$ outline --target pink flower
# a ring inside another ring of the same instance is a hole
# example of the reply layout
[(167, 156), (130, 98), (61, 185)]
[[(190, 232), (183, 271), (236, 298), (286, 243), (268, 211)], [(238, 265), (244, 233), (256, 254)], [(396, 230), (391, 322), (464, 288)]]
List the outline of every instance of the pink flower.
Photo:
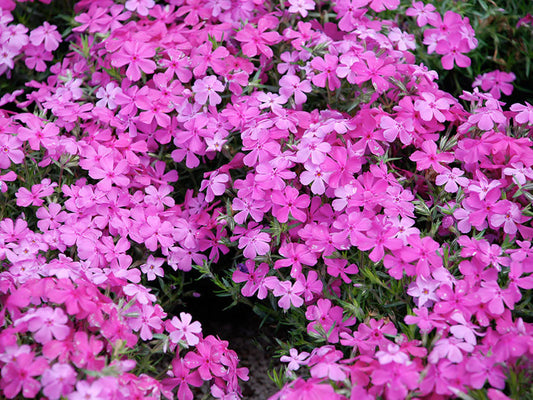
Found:
[(106, 107), (112, 110), (116, 109), (117, 105), (115, 101), (115, 97), (118, 93), (122, 93), (122, 89), (118, 87), (114, 82), (108, 82), (105, 87), (100, 87), (95, 94), (98, 99), (101, 99), (96, 103), (96, 107)]
[(379, 351), (375, 354), (380, 364), (384, 365), (389, 364), (393, 362), (399, 364), (408, 365), (410, 362), (408, 354), (404, 353), (397, 344), (389, 343), (386, 351)]
[(300, 14), (304, 19), (308, 14), (308, 10), (314, 10), (315, 6), (315, 4), (314, 0), (289, 0), (290, 7), (289, 7), (288, 11), (291, 13), (300, 13)]
[(317, 262), (317, 258), (306, 245), (298, 243), (283, 243), (279, 250), (279, 254), (286, 258), (275, 261), (274, 268), (277, 269), (290, 266), (291, 270), (290, 274), (293, 278), (297, 278), (301, 274), (302, 268), (302, 264), (310, 266), (314, 266)]
[(449, 193), (456, 193), (459, 187), (458, 184), (462, 187), (466, 187), (469, 183), (469, 179), (464, 177), (460, 177), (464, 174), (464, 171), (454, 167), (451, 171), (447, 169), (441, 174), (436, 177), (435, 181), (436, 185), (440, 186), (445, 184), (444, 190)]
[(51, 25), (45, 21), (43, 25), (33, 30), (30, 34), (30, 42), (35, 46), (40, 46), (44, 41), (44, 50), (51, 52), (55, 50), (59, 47), (59, 44), (62, 40), (61, 36), (59, 32), (57, 32), (57, 28), (55, 25)]
[(431, 4), (425, 4), (421, 1), (416, 1), (418, 2), (413, 2), (412, 7), (408, 8), (406, 12), (406, 15), (418, 18), (417, 19), (417, 24), (420, 28), (428, 24), (428, 20), (432, 18), (435, 14), (435, 7)]
[(195, 94), (195, 101), (202, 105), (204, 105), (209, 99), (209, 104), (215, 106), (221, 103), (222, 99), (217, 92), (222, 92), (224, 89), (224, 85), (213, 75), (209, 75), (202, 79), (196, 80), (192, 88), (192, 89)]
[(490, 93), (494, 99), (499, 99), (502, 92), (506, 95), (510, 95), (513, 90), (513, 86), (511, 82), (517, 78), (513, 72), (509, 73), (497, 70), (495, 70), (478, 76), (473, 83), (472, 87), (476, 87), (480, 86), (483, 91), (490, 91)]
[[(224, 173), (219, 173), (216, 171), (212, 171), (214, 172), (209, 173), (209, 180), (204, 179), (201, 184), (200, 190), (206, 190), (206, 195), (205, 200), (208, 202), (214, 201), (215, 196), (223, 195), (226, 189), (226, 184), (230, 179), (229, 175)], [(203, 176), (207, 175), (207, 173)]]
[(304, 93), (308, 93), (312, 91), (311, 85), (308, 80), (300, 81), (299, 77), (295, 75), (284, 75), (279, 82), (280, 86), (279, 93), (286, 98), (288, 98), (294, 94), (295, 104), (297, 105), (305, 103), (307, 99), (306, 95)]
[(57, 185), (57, 183), (51, 183), (49, 178), (44, 178), (40, 184), (32, 185), (31, 191), (25, 188), (21, 187), (15, 195), (17, 198), (17, 205), (21, 207), (26, 207), (30, 205), (39, 206), (43, 205), (44, 200), (41, 198), (52, 195), (54, 193), (54, 189)]
[(295, 371), (299, 369), (301, 365), (306, 365), (307, 363), (306, 359), (308, 358), (310, 354), (305, 352), (298, 353), (297, 349), (291, 348), (289, 351), (289, 356), (282, 356), (280, 359), (281, 362), (286, 362), (288, 363), (287, 367), (289, 371)]
[(313, 163), (309, 161), (304, 164), (305, 170), (300, 175), (300, 182), (305, 185), (311, 184), (311, 191), (315, 194), (320, 195), (324, 193), (326, 188), (325, 183), (327, 179), (331, 173), (324, 171), (320, 165), (313, 164)]
[(116, 67), (121, 67), (127, 64), (126, 76), (132, 81), (138, 81), (141, 77), (141, 71), (147, 74), (153, 73), (157, 67), (154, 61), (149, 58), (153, 57), (156, 53), (155, 46), (137, 41), (126, 41), (119, 51), (115, 53), (111, 56), (111, 64)]
[(8, 169), (11, 165), (11, 163), (17, 164), (21, 164), (24, 159), (24, 154), (21, 149), (22, 145), (22, 141), (16, 136), (5, 134), (0, 134), (0, 169)]
[(304, 288), (301, 282), (297, 281), (293, 284), (289, 281), (278, 281), (277, 285), (274, 286), (273, 291), (273, 295), (277, 297), (282, 297), (278, 300), (278, 304), (282, 309), (287, 310), (291, 307), (291, 304), (297, 308), (303, 305), (303, 300), (301, 296), (304, 292)]
[(396, 44), (399, 51), (414, 50), (416, 47), (416, 42), (414, 36), (403, 31), (395, 27), (391, 29), (391, 30), (388, 36), (391, 41)]
[(17, 174), (13, 171), (8, 171), (6, 174), (0, 175), (0, 192), (4, 193), (7, 192), (8, 188), (7, 184), (4, 182), (12, 182), (16, 180), (17, 178)]
[(525, 167), (522, 162), (511, 162), (509, 167), (504, 168), (503, 171), (504, 175), (513, 176), (513, 181), (518, 184), (522, 186), (526, 184), (526, 179), (533, 180), (533, 169), (530, 167)]
[(250, 230), (243, 236), (239, 239), (238, 249), (244, 249), (243, 254), (246, 258), (253, 259), (258, 255), (263, 255), (267, 254), (270, 250), (270, 245), (268, 244), (271, 240), (269, 234), (265, 232), (261, 232), (261, 227)]
[(234, 36), (236, 40), (242, 43), (242, 50), (243, 54), (249, 57), (253, 57), (261, 53), (269, 58), (273, 57), (273, 51), (269, 46), (280, 42), (281, 38), (277, 32), (271, 31), (267, 32), (268, 29), (274, 28), (268, 18), (264, 17), (258, 21), (257, 29), (253, 25), (249, 23)]
[(400, 0), (371, 0), (369, 5), (371, 9), (377, 12), (381, 12), (386, 10), (385, 9), (391, 10), (395, 10), (399, 5), (400, 4)]
[(189, 346), (194, 346), (198, 344), (200, 340), (202, 330), (200, 322), (196, 321), (191, 323), (193, 317), (189, 314), (181, 311), (179, 319), (175, 315), (170, 322), (170, 324), (167, 323), (167, 330), (169, 330), (169, 337), (172, 342), (177, 343), (183, 339)]
[(78, 381), (76, 385), (76, 391), (69, 394), (69, 400), (99, 400), (102, 398), (101, 394), (105, 389), (103, 383), (97, 380), (89, 384), (87, 381)]
[(175, 204), (175, 200), (169, 195), (173, 193), (173, 188), (169, 185), (162, 185), (157, 188), (152, 185), (145, 188), (146, 195), (144, 199), (146, 204), (150, 204), (154, 206), (159, 210), (164, 210), (165, 206), (169, 207), (173, 207)]
[(520, 124), (524, 124), (533, 125), (533, 106), (527, 102), (525, 102), (525, 105), (517, 103), (511, 105), (510, 110), (517, 113), (517, 114), (514, 118), (516, 122)]
[(420, 117), (425, 121), (431, 121), (434, 117), (438, 122), (443, 122), (446, 120), (446, 116), (441, 111), (447, 111), (454, 102), (448, 98), (442, 97), (437, 99), (434, 93), (428, 92), (423, 92), (419, 94), (421, 98), (415, 101), (414, 109), (420, 113)]
[(332, 148), (330, 144), (317, 137), (304, 137), (298, 145), (298, 151), (296, 154), (296, 161), (302, 163), (303, 163), (309, 160), (314, 164), (319, 165), (323, 163), (326, 159), (327, 154), (329, 153)]
[(478, 108), (474, 113), (469, 116), (468, 121), (469, 124), (477, 124), (479, 129), (488, 131), (493, 129), (495, 124), (507, 124), (507, 119), (503, 113), (499, 104), (496, 100), (488, 100), (485, 107)]
[(136, 11), (139, 15), (143, 16), (147, 16), (149, 12), (150, 9), (154, 7), (155, 3), (154, 0), (127, 0), (125, 4), (125, 8), (129, 11), (135, 12)]
[(307, 381), (300, 377), (299, 377), (283, 389), (284, 399), (306, 399), (313, 400), (317, 399), (340, 400), (344, 397), (339, 394), (337, 394), (332, 386), (321, 379), (312, 378)]
[(133, 284), (129, 284), (123, 287), (123, 291), (126, 295), (136, 299), (141, 305), (145, 305), (156, 301), (156, 296), (148, 292), (152, 289), (148, 289), (141, 285)]
[(43, 388), (43, 394), (51, 400), (58, 400), (62, 397), (65, 397), (71, 393), (77, 380), (76, 377), (76, 373), (70, 364), (55, 363), (51, 368), (45, 370), (42, 376), (41, 381)]
[(464, 358), (463, 352), (471, 353), (475, 347), (472, 344), (453, 338), (442, 338), (437, 341), (428, 357), (428, 361), (433, 364), (436, 364), (442, 358), (446, 358), (450, 361), (454, 363), (461, 363)]
[(34, 339), (38, 342), (44, 344), (50, 342), (53, 337), (58, 340), (64, 340), (69, 335), (71, 328), (67, 326), (68, 318), (63, 309), (59, 308), (44, 307), (39, 309), (23, 318), (28, 320), (28, 328), (33, 334)]
[(154, 256), (150, 254), (145, 264), (141, 265), (141, 271), (146, 274), (149, 281), (155, 280), (156, 276), (163, 277), (164, 275), (164, 271), (161, 267), (165, 260), (162, 258), (158, 258), (152, 257)]
[(42, 47), (36, 46), (28, 45), (25, 50), (25, 57), (24, 61), (27, 67), (31, 69), (34, 69), (38, 72), (45, 72), (47, 67), (46, 62), (53, 60), (53, 55), (51, 52), (43, 51)]
[(112, 155), (102, 157), (97, 165), (90, 168), (89, 175), (91, 178), (101, 180), (97, 183), (97, 187), (104, 192), (110, 192), (113, 183), (119, 186), (124, 187), (128, 185), (130, 181), (125, 175), (129, 170), (129, 166), (127, 161), (123, 159), (116, 164)]

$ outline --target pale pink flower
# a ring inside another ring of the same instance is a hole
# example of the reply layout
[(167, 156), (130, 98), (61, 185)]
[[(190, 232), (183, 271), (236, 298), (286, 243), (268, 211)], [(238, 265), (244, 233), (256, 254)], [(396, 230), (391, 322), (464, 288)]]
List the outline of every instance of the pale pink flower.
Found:
[(183, 339), (189, 346), (194, 346), (199, 343), (201, 335), (202, 330), (200, 322), (196, 321), (191, 323), (192, 317), (190, 314), (183, 312), (180, 313), (180, 318), (174, 316), (170, 322), (170, 326), (166, 326), (170, 329), (169, 337), (172, 342), (177, 343)]

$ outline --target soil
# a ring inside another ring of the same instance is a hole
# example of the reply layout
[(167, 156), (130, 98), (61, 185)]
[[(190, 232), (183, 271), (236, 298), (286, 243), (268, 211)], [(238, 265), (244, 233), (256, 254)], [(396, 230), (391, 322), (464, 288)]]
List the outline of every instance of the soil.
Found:
[(238, 305), (228, 309), (229, 300), (215, 295), (207, 288), (202, 288), (202, 294), (197, 298), (187, 300), (187, 307), (194, 319), (201, 322), (204, 336), (211, 334), (229, 342), (229, 348), (237, 352), (239, 359), (239, 366), (249, 368), (249, 380), (241, 383), (243, 398), (247, 400), (266, 400), (279, 390), (267, 373), (269, 369), (281, 365), (274, 355), (275, 343), (273, 339), (273, 327), (264, 325), (260, 328), (261, 320), (250, 308), (244, 305)]

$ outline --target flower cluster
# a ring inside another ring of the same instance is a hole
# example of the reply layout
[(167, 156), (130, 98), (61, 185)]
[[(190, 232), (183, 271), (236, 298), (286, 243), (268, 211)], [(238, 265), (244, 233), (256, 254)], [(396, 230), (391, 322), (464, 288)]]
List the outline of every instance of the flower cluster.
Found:
[[(533, 288), (532, 211), (533, 148), (529, 136), (533, 120), (533, 108), (528, 102), (506, 105), (500, 96), (512, 94), (514, 74), (488, 70), (457, 98), (438, 85), (438, 73), (415, 61), (416, 37), (405, 27), (382, 17), (400, 8), (421, 27), (428, 54), (438, 53), (446, 70), (471, 66), (467, 54), (478, 45), (469, 18), (419, 2), (403, 4), (398, 0), (344, 0), (329, 4), (292, 0), (278, 8), (277, 2), (170, 0), (163, 5), (150, 0), (128, 0), (124, 4), (107, 0), (81, 1), (76, 5), (66, 55), (46, 69), (62, 39), (55, 26), (46, 22), (32, 31), (14, 19), (10, 5), (0, 9), (1, 74), (19, 68), (17, 56), (28, 68), (48, 72), (48, 78), (26, 82), (27, 90), (8, 93), (0, 114), (0, 187), (6, 202), (0, 221), (0, 291), (3, 307), (0, 317), (0, 390), (3, 395), (57, 399), (174, 398), (189, 400), (207, 389), (215, 399), (242, 398), (239, 382), (249, 378), (227, 340), (203, 334), (200, 322), (162, 302), (183, 275), (197, 269), (240, 300), (266, 306), (283, 321), (299, 321), (300, 349), (290, 344), (280, 361), (288, 363), (277, 399), (359, 399), (450, 398), (483, 388), (495, 399), (505, 398), (510, 389), (507, 375), (527, 377), (533, 369), (533, 325), (515, 311), (529, 306), (523, 292)], [(391, 303), (365, 307), (384, 293)], [(146, 356), (159, 359), (155, 366), (134, 361)], [(317, 19), (323, 12), (335, 21)]]

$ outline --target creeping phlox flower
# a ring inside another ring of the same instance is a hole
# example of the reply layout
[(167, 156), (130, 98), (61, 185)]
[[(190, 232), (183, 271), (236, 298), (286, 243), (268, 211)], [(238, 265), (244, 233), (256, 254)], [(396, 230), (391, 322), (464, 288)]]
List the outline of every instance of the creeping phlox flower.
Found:
[[(25, 77), (30, 69), (46, 73), (0, 99), (0, 300), (0, 398), (95, 399), (172, 398), (191, 400), (209, 392), (214, 399), (242, 399), (240, 383), (249, 377), (229, 343), (205, 332), (193, 314), (169, 306), (194, 268), (232, 294), (297, 330), (298, 345), (287, 343), (279, 360), (287, 364), (284, 386), (271, 399), (358, 399), (453, 398), (473, 390), (484, 390), (492, 400), (519, 388), (506, 376), (528, 377), (533, 367), (533, 325), (519, 317), (529, 306), (526, 291), (533, 288), (531, 204), (533, 106), (527, 102), (508, 105), (499, 97), (512, 94), (514, 73), (482, 70), (471, 93), (464, 91), (459, 100), (439, 87), (438, 74), (415, 59), (416, 39), (409, 18), (401, 25), (384, 17), (400, 7), (400, 0), (339, 0), (330, 5), (309, 0), (289, 0), (279, 9), (266, 2), (247, 0), (169, 0), (166, 5), (147, 0), (77, 2), (72, 32), (45, 21), (31, 30), (18, 21), (14, 0), (0, 0), (0, 75)], [(420, 28), (428, 54), (437, 53), (445, 70), (470, 67), (468, 53), (478, 46), (469, 18), (416, 0), (405, 11)], [(313, 19), (326, 12), (328, 23)]]

